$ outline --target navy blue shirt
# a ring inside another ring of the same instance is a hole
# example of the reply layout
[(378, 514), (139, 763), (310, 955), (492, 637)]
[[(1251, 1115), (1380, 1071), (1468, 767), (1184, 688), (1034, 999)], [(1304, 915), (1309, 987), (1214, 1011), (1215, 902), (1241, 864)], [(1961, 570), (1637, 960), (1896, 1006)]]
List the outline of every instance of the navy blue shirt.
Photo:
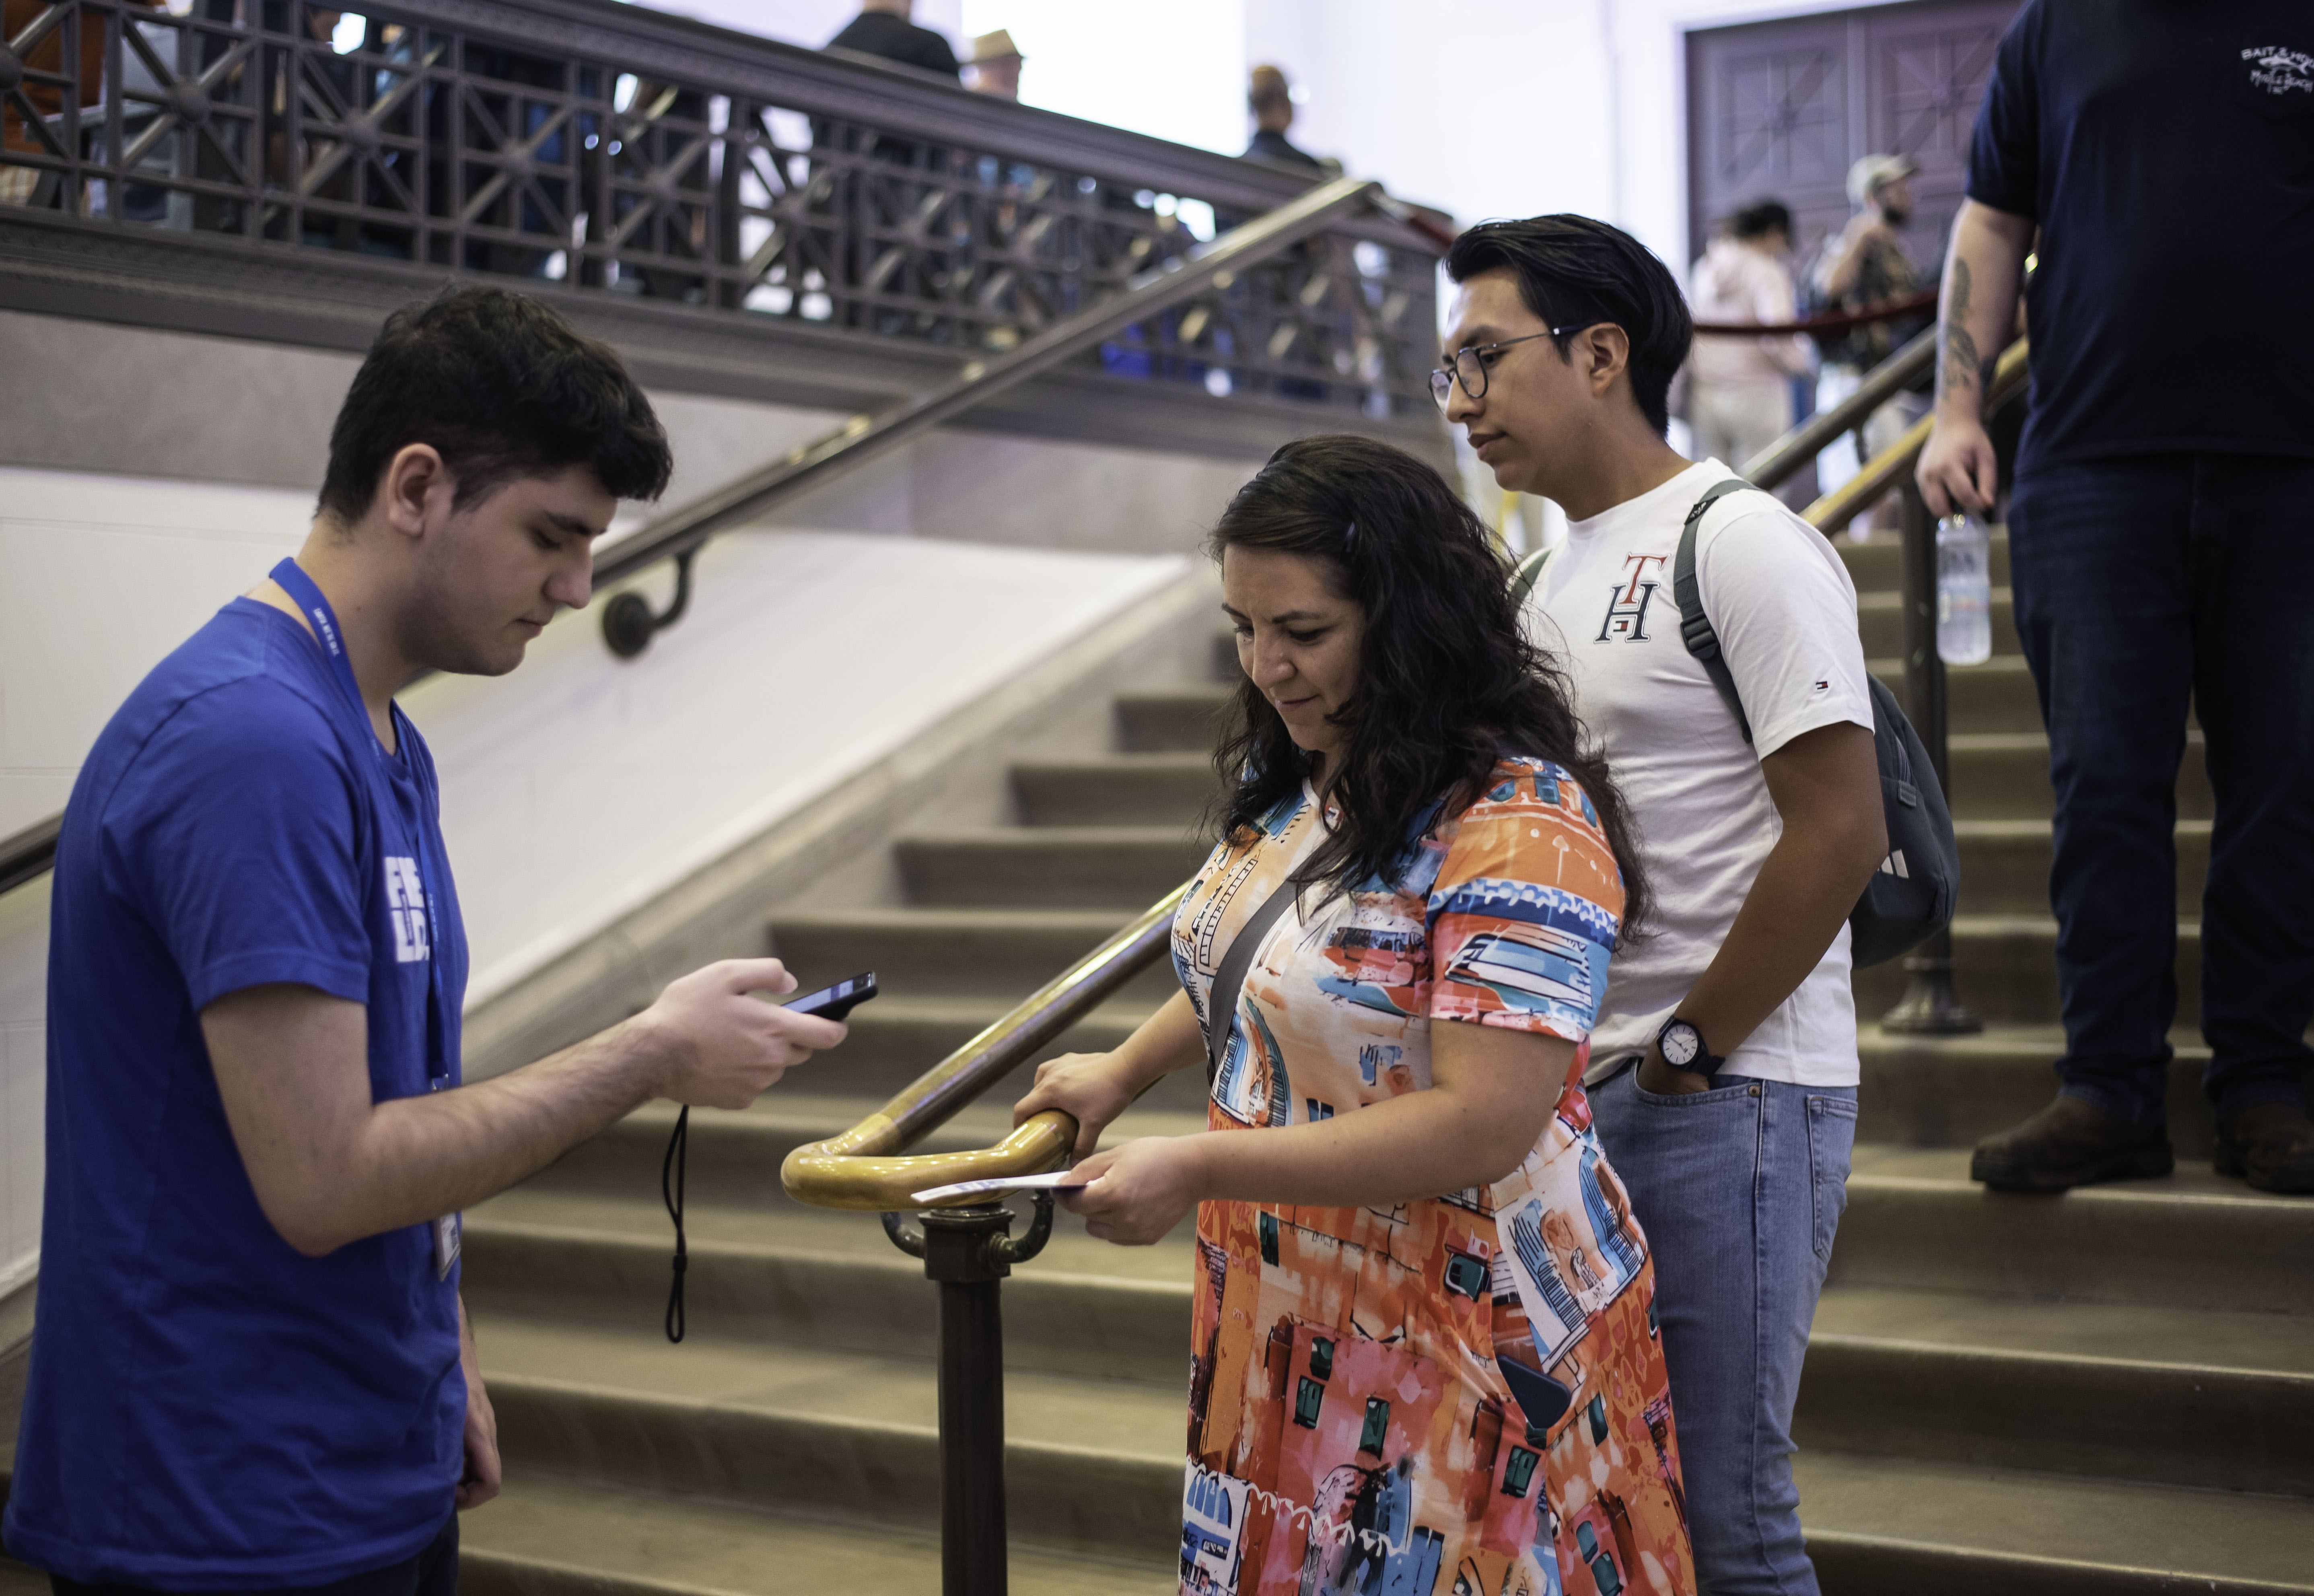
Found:
[(2314, 4), (2295, 0), (2031, 0), (2002, 40), (1974, 136), (1966, 189), (1970, 198), (2040, 223), (2039, 266), (2027, 291), (2033, 381), (2018, 470), (2046, 462), (2188, 450), (2314, 456)]
[(208, 1002), (257, 983), (296, 983), (367, 1006), (369, 1084), (377, 1101), (428, 1091), (430, 1076), (455, 1079), (466, 952), (439, 833), (433, 766), (420, 737), (396, 710), (398, 756), (387, 756), (312, 637), (287, 613), (238, 598), (156, 667), (112, 718), (80, 771), (55, 859), (49, 973), (47, 1174), (36, 1332), (4, 1539), (13, 1554), (67, 1578), (191, 1590), (322, 1583), (415, 1556), (444, 1524), (462, 1470), (465, 1389), (458, 1361), (456, 1270), (439, 1275), (428, 1224), (372, 1236), (315, 1259), (294, 1251), (262, 1213), (229, 1129), (197, 1018)]

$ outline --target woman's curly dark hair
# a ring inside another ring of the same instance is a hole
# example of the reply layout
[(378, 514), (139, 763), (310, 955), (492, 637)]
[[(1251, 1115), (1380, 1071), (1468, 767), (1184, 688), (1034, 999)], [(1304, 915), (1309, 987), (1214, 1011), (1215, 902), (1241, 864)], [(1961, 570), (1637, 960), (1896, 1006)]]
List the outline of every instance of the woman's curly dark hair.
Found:
[[(1338, 824), (1294, 878), (1342, 892), (1370, 877), (1395, 877), (1417, 820), (1444, 797), (1452, 814), (1477, 800), (1503, 754), (1537, 756), (1567, 769), (1588, 797), (1624, 877), (1624, 939), (1645, 924), (1650, 902), (1629, 815), (1601, 754), (1587, 746), (1562, 673), (1526, 639), (1509, 590), (1510, 567), (1477, 517), (1436, 471), (1398, 448), (1359, 436), (1329, 436), (1289, 442), (1236, 495), (1209, 537), (1206, 551), (1218, 562), (1232, 547), (1289, 553), (1317, 560), (1338, 594), (1360, 604), (1365, 621), (1356, 689), (1332, 719), (1347, 733), (1328, 798), (1340, 808)], [(1312, 773), (1317, 757), (1296, 746), (1275, 708), (1249, 676), (1241, 682), (1214, 759), (1225, 788), (1214, 808), (1221, 836), (1240, 840)]]

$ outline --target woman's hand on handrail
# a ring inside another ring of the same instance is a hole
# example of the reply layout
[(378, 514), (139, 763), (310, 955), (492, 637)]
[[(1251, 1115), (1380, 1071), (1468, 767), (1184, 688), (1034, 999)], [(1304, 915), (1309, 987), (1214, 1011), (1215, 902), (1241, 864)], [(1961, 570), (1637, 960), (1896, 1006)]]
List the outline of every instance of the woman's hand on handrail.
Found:
[(1186, 992), (1178, 992), (1115, 1051), (1108, 1054), (1074, 1054), (1050, 1060), (1038, 1066), (1032, 1089), (1015, 1105), (1012, 1120), (1016, 1127), (1038, 1113), (1057, 1108), (1073, 1116), (1079, 1127), (1072, 1161), (1091, 1155), (1104, 1129), (1162, 1075), (1200, 1063), (1205, 1057), (1204, 1037)]

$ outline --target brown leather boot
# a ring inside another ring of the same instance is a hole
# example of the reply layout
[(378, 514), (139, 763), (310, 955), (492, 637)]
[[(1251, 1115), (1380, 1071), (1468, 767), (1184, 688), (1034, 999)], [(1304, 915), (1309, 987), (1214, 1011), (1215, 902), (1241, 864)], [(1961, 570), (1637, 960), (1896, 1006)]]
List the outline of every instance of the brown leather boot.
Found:
[(2047, 1107), (2024, 1123), (1979, 1142), (1972, 1159), (1971, 1177), (2000, 1191), (2054, 1192), (2097, 1182), (2166, 1175), (2175, 1165), (2165, 1125), (2133, 1126), (2080, 1098), (2061, 1095)]
[(2213, 1165), (2219, 1175), (2245, 1177), (2251, 1187), (2283, 1194), (2314, 1194), (2314, 1121), (2301, 1106), (2287, 1104), (2270, 1104), (2255, 1107), (2218, 1124)]

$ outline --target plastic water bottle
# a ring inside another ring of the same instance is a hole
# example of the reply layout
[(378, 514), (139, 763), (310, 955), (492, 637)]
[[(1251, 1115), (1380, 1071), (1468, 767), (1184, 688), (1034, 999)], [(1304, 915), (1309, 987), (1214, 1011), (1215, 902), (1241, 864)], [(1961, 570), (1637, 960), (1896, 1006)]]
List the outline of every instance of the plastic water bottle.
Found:
[(1981, 518), (1972, 514), (1959, 514), (1939, 520), (1937, 529), (1938, 650), (1942, 660), (1950, 666), (1984, 663), (1992, 654), (1989, 531)]

